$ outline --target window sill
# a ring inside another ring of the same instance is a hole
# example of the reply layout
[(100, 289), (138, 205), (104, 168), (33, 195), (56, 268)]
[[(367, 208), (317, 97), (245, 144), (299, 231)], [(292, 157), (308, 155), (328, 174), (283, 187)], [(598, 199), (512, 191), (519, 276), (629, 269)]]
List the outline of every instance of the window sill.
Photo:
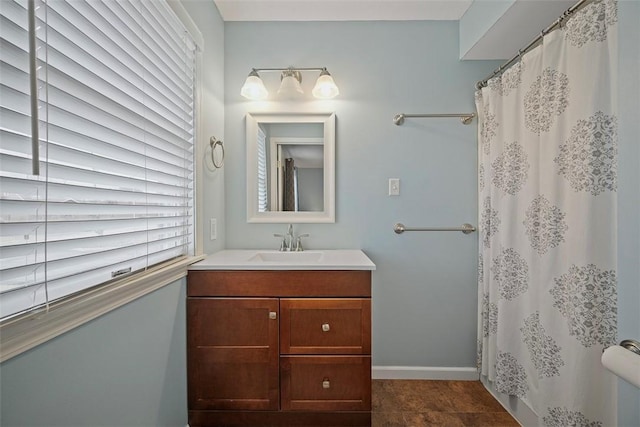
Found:
[(178, 280), (187, 275), (187, 266), (204, 258), (204, 256), (182, 258), (169, 264), (164, 264), (144, 272), (83, 293), (77, 296), (51, 304), (48, 310), (44, 309), (14, 319), (10, 319), (0, 325), (0, 363), (18, 355), (115, 309)]

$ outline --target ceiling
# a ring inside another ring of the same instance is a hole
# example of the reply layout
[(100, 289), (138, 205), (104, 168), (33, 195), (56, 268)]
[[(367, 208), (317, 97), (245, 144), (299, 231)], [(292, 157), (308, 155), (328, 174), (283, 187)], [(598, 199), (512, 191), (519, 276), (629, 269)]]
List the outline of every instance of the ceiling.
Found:
[(214, 0), (221, 14), (224, 21), (359, 21), (384, 20), (388, 21), (409, 20), (459, 20), (474, 0)]

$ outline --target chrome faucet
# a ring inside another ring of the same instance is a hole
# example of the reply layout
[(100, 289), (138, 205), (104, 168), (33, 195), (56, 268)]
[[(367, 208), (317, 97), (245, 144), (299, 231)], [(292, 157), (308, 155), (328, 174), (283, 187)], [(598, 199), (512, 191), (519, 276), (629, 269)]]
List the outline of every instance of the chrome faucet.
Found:
[(288, 229), (286, 234), (274, 234), (274, 237), (282, 238), (280, 245), (279, 251), (292, 251), (293, 239), (294, 241), (293, 225), (289, 223)]
[(291, 250), (293, 250), (297, 252), (301, 252), (305, 249), (303, 249), (301, 240), (303, 237), (307, 237), (310, 235), (308, 234), (301, 234), (297, 236), (296, 241), (295, 248)]
[(282, 251), (303, 251), (301, 240), (304, 237), (308, 237), (310, 234), (303, 234), (295, 236), (292, 224), (288, 224), (287, 234), (274, 234), (274, 237), (278, 237), (282, 239), (279, 250)]
[(289, 223), (287, 233), (285, 237), (287, 245), (287, 249), (288, 251), (292, 251), (294, 242), (294, 238), (293, 225)]

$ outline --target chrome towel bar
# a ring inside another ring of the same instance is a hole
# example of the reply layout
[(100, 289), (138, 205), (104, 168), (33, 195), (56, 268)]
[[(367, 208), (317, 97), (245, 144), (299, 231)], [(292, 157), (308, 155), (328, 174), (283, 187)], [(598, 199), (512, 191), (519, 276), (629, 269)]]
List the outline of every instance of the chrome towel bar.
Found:
[(470, 124), (475, 116), (475, 113), (465, 113), (443, 114), (410, 114), (400, 113), (395, 115), (393, 119), (393, 123), (399, 126), (403, 124), (406, 118), (455, 118), (459, 117), (462, 124), (466, 125)]
[(460, 231), (465, 234), (469, 234), (477, 230), (472, 224), (465, 223), (460, 227), (446, 227), (440, 228), (436, 227), (426, 228), (417, 228), (407, 227), (403, 224), (399, 223), (396, 223), (393, 228), (395, 233), (400, 234), (406, 231)]

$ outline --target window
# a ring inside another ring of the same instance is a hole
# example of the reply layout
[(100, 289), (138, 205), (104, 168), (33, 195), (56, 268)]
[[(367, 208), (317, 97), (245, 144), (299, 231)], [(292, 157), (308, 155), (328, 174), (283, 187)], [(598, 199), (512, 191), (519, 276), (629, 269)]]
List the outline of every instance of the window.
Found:
[[(193, 254), (194, 239), (193, 174), (195, 127), (195, 43), (166, 3), (158, 0), (101, 1), (27, 0), (0, 0), (0, 315), (4, 318), (39, 307), (86, 289), (175, 258)], [(30, 27), (30, 12), (35, 19)]]

